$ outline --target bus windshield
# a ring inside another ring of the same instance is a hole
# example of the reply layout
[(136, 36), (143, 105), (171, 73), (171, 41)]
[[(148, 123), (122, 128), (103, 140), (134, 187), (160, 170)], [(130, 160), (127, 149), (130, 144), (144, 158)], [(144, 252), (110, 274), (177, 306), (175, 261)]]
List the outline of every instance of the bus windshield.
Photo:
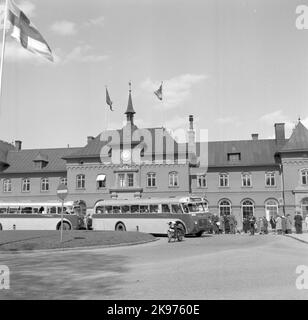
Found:
[(183, 204), (183, 209), (185, 213), (192, 213), (205, 212), (206, 210), (205, 206), (204, 204), (200, 202), (201, 203), (193, 203)]

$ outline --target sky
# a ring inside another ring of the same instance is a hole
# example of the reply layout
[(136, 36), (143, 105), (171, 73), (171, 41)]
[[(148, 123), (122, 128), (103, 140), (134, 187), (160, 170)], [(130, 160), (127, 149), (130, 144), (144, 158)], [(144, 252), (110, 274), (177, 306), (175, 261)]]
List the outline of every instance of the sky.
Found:
[[(22, 140), (24, 148), (82, 147), (86, 144), (87, 136), (96, 136), (105, 129), (122, 128), (128, 97), (128, 82), (132, 81), (132, 98), (135, 111), (135, 122), (140, 127), (166, 127), (170, 129), (188, 128), (188, 115), (194, 115), (196, 129), (207, 129), (209, 141), (251, 139), (251, 133), (259, 133), (259, 139), (274, 138), (274, 123), (285, 122), (288, 137), (299, 117), (308, 128), (308, 29), (299, 30), (295, 23), (298, 16), (296, 9), (298, 5), (308, 5), (308, 0), (102, 0), (15, 0), (16, 4), (23, 10), (47, 41), (53, 52), (55, 59), (54, 63), (28, 52), (7, 36), (5, 51), (2, 96), (0, 102), (0, 139), (6, 141)], [(114, 112), (109, 111), (105, 101), (105, 85), (113, 102)], [(157, 89), (163, 80), (163, 101), (159, 101), (153, 93)]]

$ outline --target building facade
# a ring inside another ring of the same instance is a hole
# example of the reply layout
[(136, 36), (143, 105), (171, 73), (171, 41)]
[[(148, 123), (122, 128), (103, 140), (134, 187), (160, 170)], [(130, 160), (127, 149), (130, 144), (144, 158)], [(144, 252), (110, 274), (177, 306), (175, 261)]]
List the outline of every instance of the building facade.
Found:
[[(259, 140), (257, 134), (252, 134), (251, 140), (201, 142), (195, 141), (195, 132), (193, 124), (193, 116), (189, 116), (188, 127), (188, 143), (177, 143), (164, 127), (140, 129), (134, 123), (135, 114), (130, 90), (126, 114), (126, 124), (122, 129), (104, 131), (96, 137), (88, 137), (86, 146), (78, 148), (37, 149), (23, 150), (21, 141), (16, 141), (14, 145), (0, 141), (0, 202), (45, 202), (57, 200), (56, 191), (59, 183), (65, 183), (69, 191), (68, 200), (84, 200), (88, 208), (92, 208), (97, 201), (108, 199), (168, 197), (193, 195), (205, 197), (210, 212), (221, 214), (234, 214), (240, 224), (245, 215), (253, 214), (258, 217), (280, 214), (292, 214), (298, 209), (305, 217), (308, 213), (308, 131), (299, 120), (290, 137), (286, 139), (283, 122), (275, 124), (275, 139)], [(202, 155), (209, 161), (206, 166), (199, 161)]]

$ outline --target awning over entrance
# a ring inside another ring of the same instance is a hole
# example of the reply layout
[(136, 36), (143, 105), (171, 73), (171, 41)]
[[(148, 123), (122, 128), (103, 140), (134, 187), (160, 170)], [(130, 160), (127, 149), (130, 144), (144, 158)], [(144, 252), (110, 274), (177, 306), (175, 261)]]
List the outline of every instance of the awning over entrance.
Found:
[(104, 181), (106, 179), (106, 175), (102, 174), (101, 174), (97, 176), (96, 181)]

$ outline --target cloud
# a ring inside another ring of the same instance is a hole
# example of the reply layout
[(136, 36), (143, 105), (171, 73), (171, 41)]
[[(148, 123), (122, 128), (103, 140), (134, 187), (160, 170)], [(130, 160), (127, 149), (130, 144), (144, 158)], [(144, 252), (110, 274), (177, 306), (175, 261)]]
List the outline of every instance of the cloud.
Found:
[(90, 19), (82, 25), (85, 27), (98, 26), (103, 26), (104, 24), (104, 20), (105, 20), (104, 16), (100, 16), (95, 18)]
[(36, 5), (31, 2), (27, 0), (22, 0), (24, 1), (21, 1), (17, 4), (20, 9), (29, 17), (34, 17), (36, 14), (35, 9), (36, 11)]
[(239, 118), (238, 116), (229, 116), (225, 117), (216, 119), (217, 120), (215, 121), (221, 125), (231, 124), (236, 125), (240, 125), (242, 123)]
[(107, 55), (97, 55), (93, 53), (90, 53), (94, 50), (91, 46), (87, 45), (82, 45), (76, 47), (72, 49), (72, 51), (66, 54), (62, 60), (62, 63), (77, 62), (83, 62), (81, 63), (90, 62), (100, 62), (105, 60), (109, 58), (109, 56)]
[(50, 28), (53, 32), (59, 35), (64, 36), (73, 35), (77, 33), (77, 31), (76, 24), (73, 22), (64, 20), (62, 21), (57, 21), (52, 24)]
[[(189, 98), (193, 86), (207, 79), (207, 76), (203, 75), (191, 74), (184, 74), (177, 77), (172, 78), (163, 82), (163, 99), (161, 103), (156, 105), (159, 107), (162, 107), (166, 109), (172, 109), (177, 107)], [(159, 88), (160, 82), (158, 81), (153, 81), (149, 78), (148, 78), (139, 85), (142, 89), (152, 93)]]

